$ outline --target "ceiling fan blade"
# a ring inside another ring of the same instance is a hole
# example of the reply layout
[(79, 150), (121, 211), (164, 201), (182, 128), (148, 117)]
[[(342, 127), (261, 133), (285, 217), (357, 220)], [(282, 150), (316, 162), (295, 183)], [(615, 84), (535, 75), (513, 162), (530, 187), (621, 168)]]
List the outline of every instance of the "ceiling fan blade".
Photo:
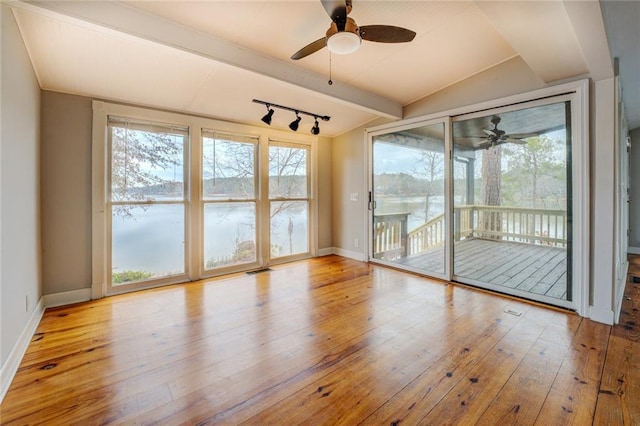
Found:
[(502, 142), (503, 143), (513, 143), (522, 145), (526, 145), (527, 143), (526, 141), (518, 138), (509, 137)]
[(347, 16), (351, 9), (351, 0), (321, 0), (322, 5), (327, 13), (336, 24), (338, 28), (338, 31), (343, 31), (347, 20)]
[(360, 32), (361, 38), (368, 41), (386, 43), (403, 43), (412, 41), (417, 34), (413, 31), (400, 27), (385, 25), (367, 25), (360, 27)]
[(482, 129), (485, 134), (489, 136), (493, 136), (496, 137), (498, 136), (496, 132), (490, 129)]
[(318, 51), (326, 46), (326, 37), (323, 37), (309, 44), (298, 51), (291, 56), (291, 60), (297, 60), (305, 57)]

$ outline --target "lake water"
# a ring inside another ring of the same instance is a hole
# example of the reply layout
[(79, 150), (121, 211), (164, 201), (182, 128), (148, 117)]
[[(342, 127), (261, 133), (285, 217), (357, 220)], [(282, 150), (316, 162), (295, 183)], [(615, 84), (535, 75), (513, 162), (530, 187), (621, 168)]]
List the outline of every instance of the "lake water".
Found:
[[(112, 263), (114, 273), (130, 270), (151, 272), (158, 276), (185, 272), (185, 256), (184, 233), (185, 227), (183, 206), (162, 204), (139, 207), (129, 211), (130, 216), (114, 215), (112, 222)], [(255, 233), (255, 215), (250, 213), (254, 206), (224, 205), (212, 209), (210, 203), (205, 211), (205, 259), (230, 257), (237, 243), (254, 239)], [(271, 231), (272, 245), (280, 256), (308, 251), (307, 222), (307, 210), (297, 205), (274, 216)], [(289, 239), (290, 220), (292, 233)]]

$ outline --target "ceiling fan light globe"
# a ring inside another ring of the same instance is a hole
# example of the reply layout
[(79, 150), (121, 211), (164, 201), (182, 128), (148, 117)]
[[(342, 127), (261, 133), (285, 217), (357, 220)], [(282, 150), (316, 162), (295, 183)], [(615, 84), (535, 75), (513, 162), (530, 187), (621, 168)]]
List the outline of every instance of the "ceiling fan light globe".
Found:
[(332, 35), (332, 36), (327, 39), (327, 46), (330, 52), (337, 54), (349, 54), (355, 52), (359, 48), (361, 43), (361, 39), (359, 35), (352, 32), (343, 31)]

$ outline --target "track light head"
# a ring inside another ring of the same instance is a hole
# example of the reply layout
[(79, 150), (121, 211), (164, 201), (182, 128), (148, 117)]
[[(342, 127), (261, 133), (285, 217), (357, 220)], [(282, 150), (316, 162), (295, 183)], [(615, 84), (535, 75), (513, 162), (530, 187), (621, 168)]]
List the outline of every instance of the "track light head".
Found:
[(261, 120), (268, 125), (270, 125), (272, 120), (272, 117), (274, 113), (274, 110), (269, 107), (271, 106), (267, 104), (267, 108), (268, 110), (267, 114), (262, 117)]
[(289, 124), (289, 128), (293, 131), (297, 131), (299, 126), (299, 124), (302, 118), (299, 116), (298, 111), (295, 111), (296, 115), (296, 119)]
[(314, 117), (315, 121), (314, 125), (311, 130), (311, 134), (316, 135), (318, 135), (320, 132), (318, 121), (318, 118), (316, 117)]

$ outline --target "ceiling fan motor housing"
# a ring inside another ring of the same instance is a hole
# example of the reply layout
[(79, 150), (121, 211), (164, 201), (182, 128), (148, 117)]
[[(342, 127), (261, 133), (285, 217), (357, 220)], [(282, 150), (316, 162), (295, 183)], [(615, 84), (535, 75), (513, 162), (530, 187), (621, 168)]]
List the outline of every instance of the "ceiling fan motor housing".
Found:
[(353, 52), (358, 49), (361, 43), (361, 40), (359, 28), (354, 19), (349, 17), (346, 21), (344, 30), (340, 31), (336, 23), (333, 21), (326, 33), (327, 46), (332, 53), (341, 54), (348, 54)]

